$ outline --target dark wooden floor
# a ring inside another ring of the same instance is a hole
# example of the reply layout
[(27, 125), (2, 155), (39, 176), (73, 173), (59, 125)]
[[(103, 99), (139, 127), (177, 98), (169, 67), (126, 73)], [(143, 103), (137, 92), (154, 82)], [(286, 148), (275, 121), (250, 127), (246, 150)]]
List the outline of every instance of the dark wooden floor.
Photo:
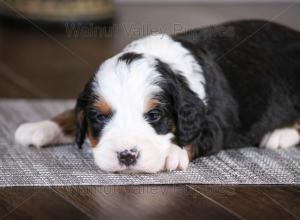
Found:
[[(300, 30), (300, 5), (279, 4), (275, 5), (224, 5), (217, 4), (213, 5), (197, 5), (157, 6), (121, 5), (117, 6), (118, 16), (115, 27), (117, 31), (112, 33), (108, 32), (104, 34), (96, 27), (90, 26), (72, 31), (72, 27), (59, 29), (51, 29), (25, 21), (27, 27), (18, 27), (7, 23), (0, 25), (0, 98), (75, 98), (91, 74), (95, 72), (100, 62), (112, 55), (130, 41), (155, 31), (173, 33), (190, 28), (211, 24), (232, 19), (245, 18), (262, 18), (275, 20)], [(0, 188), (0, 219), (153, 219), (300, 219), (300, 186), (231, 186), (209, 185), (171, 185), (169, 186), (118, 186), (104, 187), (88, 186), (56, 187), (24, 187)]]

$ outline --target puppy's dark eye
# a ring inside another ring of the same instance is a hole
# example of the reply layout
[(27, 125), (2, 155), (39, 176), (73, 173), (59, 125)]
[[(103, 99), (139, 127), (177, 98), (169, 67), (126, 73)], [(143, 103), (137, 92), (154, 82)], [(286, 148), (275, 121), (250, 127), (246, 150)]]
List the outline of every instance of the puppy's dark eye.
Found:
[(145, 114), (145, 118), (149, 123), (153, 123), (157, 122), (161, 119), (162, 115), (162, 112), (158, 109), (154, 109)]
[(110, 116), (111, 115), (104, 115), (100, 113), (99, 112), (96, 116), (97, 121), (101, 123), (105, 123), (109, 120)]
[(112, 115), (101, 114), (99, 111), (92, 109), (89, 112), (89, 118), (95, 122), (98, 123), (107, 123), (111, 116)]

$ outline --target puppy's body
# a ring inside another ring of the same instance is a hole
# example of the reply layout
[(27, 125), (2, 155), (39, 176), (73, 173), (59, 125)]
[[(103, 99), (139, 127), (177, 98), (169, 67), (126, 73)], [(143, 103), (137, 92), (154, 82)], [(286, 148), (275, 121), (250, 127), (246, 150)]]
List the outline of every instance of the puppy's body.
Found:
[(87, 84), (77, 101), (76, 109), (50, 121), (22, 125), (16, 132), (16, 140), (23, 145), (32, 144), (38, 146), (69, 141), (68, 137), (76, 137), (77, 144), (81, 146), (84, 140), (88, 139), (93, 148), (96, 163), (105, 171), (156, 172), (162, 170), (186, 169), (188, 160), (199, 156), (211, 154), (221, 149), (260, 145), (265, 147), (276, 148), (293, 146), (299, 143), (300, 87), (300, 33), (280, 25), (263, 21), (250, 20), (222, 24), (222, 25), (194, 30), (171, 37), (166, 35), (154, 35), (132, 42), (120, 53), (104, 62), (98, 71)]
[[(292, 127), (296, 122), (299, 117), (300, 97), (300, 33), (280, 25), (261, 21), (242, 21), (240, 22), (228, 23), (219, 28), (225, 32), (219, 34), (211, 33), (211, 28), (206, 28), (178, 35), (175, 38), (191, 49), (197, 48), (198, 60), (204, 70), (203, 73), (207, 82), (206, 87), (207, 96), (211, 104), (211, 111), (224, 111), (223, 114), (216, 113), (222, 122), (227, 121), (230, 129), (224, 127), (222, 130), (225, 138), (223, 148), (230, 147), (251, 146), (259, 144), (265, 134), (276, 129), (284, 127)], [(218, 84), (224, 80), (223, 87)], [(227, 118), (231, 111), (231, 118)], [(227, 102), (228, 109), (225, 108)]]

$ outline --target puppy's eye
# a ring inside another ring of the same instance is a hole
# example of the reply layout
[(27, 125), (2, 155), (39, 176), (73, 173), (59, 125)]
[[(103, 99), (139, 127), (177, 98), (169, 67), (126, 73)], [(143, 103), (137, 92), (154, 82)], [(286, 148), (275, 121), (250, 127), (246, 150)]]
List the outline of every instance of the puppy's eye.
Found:
[(89, 118), (95, 122), (100, 123), (107, 123), (111, 116), (109, 113), (109, 115), (103, 114), (102, 115), (99, 111), (92, 109), (87, 113), (89, 114)]
[(105, 123), (109, 120), (110, 116), (111, 115), (105, 115), (100, 113), (99, 112), (96, 116), (97, 121), (103, 123)]
[(145, 118), (149, 123), (153, 123), (157, 122), (161, 119), (162, 115), (162, 112), (158, 109), (154, 109), (145, 114)]

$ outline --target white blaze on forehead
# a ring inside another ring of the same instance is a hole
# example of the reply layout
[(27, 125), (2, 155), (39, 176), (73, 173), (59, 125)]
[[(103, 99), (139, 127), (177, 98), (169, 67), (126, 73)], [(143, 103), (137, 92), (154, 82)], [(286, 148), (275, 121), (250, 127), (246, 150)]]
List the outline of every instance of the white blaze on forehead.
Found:
[(160, 73), (155, 70), (155, 66), (156, 62), (153, 58), (148, 59), (142, 58), (138, 59), (129, 64), (123, 61), (119, 61), (118, 58), (124, 53), (120, 53), (104, 62), (101, 66), (96, 76), (96, 82), (99, 86), (95, 86), (96, 90), (100, 96), (103, 96), (106, 101), (115, 109), (123, 109), (127, 106), (133, 108), (134, 108), (135, 112), (143, 112), (146, 103), (153, 94), (160, 92), (160, 87), (155, 83), (160, 81)]
[(156, 34), (135, 41), (128, 45), (124, 50), (126, 52), (132, 52), (141, 53), (153, 56), (158, 58), (164, 62), (170, 65), (173, 70), (178, 70), (180, 74), (186, 78), (188, 83), (191, 90), (196, 93), (201, 100), (206, 104), (206, 95), (204, 86), (205, 80), (202, 69), (195, 59), (187, 49), (183, 47), (180, 43), (175, 41), (169, 36), (165, 34)]

